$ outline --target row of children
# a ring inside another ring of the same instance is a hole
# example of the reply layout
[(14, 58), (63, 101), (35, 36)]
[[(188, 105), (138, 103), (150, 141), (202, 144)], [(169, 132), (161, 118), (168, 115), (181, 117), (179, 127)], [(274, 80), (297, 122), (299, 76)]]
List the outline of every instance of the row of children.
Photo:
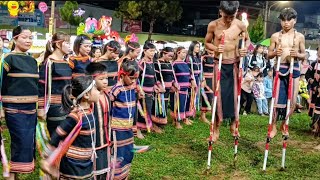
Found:
[[(164, 48), (161, 52), (159, 58), (155, 59), (156, 47), (150, 43), (144, 44), (141, 60), (136, 59), (140, 53), (140, 44), (133, 42), (128, 42), (123, 57), (118, 57), (122, 49), (117, 41), (111, 41), (104, 46), (102, 56), (93, 60), (89, 55), (92, 45), (90, 38), (85, 35), (80, 35), (75, 39), (73, 49), (74, 55), (70, 55), (70, 36), (62, 32), (55, 33), (47, 45), (44, 59), (38, 68), (36, 60), (27, 53), (32, 44), (32, 34), (30, 30), (18, 25), (13, 31), (14, 44), (10, 53), (2, 54), (1, 63), (1, 118), (5, 119), (11, 137), (10, 179), (15, 179), (17, 173), (30, 173), (34, 171), (35, 165), (35, 141), (42, 159), (41, 167), (44, 172), (61, 179), (90, 179), (94, 177), (98, 179), (126, 179), (129, 173), (134, 151), (139, 147), (134, 145), (134, 135), (140, 138), (144, 137), (141, 131), (154, 131), (158, 133), (162, 133), (162, 128), (167, 122), (169, 102), (170, 102), (171, 116), (176, 128), (182, 128), (181, 123), (193, 124), (189, 118), (195, 116), (196, 108), (200, 109), (201, 101), (202, 120), (206, 122), (205, 113), (211, 109), (210, 104), (212, 96), (213, 57), (209, 54), (199, 57), (200, 43), (194, 42), (190, 45), (189, 52), (181, 46), (175, 50), (169, 47)], [(39, 122), (46, 122), (49, 138), (45, 138), (45, 133), (36, 134)], [(41, 147), (38, 143), (48, 139), (47, 145)]]

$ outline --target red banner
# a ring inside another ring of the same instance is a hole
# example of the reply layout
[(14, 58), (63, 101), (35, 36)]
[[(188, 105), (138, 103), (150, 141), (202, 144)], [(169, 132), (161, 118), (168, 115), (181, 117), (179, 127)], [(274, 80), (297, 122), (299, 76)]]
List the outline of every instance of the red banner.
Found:
[(123, 20), (122, 29), (123, 32), (138, 33), (142, 32), (142, 21), (136, 20)]

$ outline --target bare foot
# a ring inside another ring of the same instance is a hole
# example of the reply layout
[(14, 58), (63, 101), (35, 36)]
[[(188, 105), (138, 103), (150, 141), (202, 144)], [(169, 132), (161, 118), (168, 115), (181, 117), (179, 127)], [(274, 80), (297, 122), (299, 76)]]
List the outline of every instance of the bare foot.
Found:
[(220, 132), (219, 128), (215, 128), (217, 129), (214, 129), (212, 136), (212, 141), (214, 142), (218, 141), (220, 133)]
[(230, 126), (230, 131), (233, 137), (240, 137), (240, 134), (238, 130), (237, 129), (237, 134), (236, 131), (236, 121), (233, 121), (231, 125)]
[(152, 126), (152, 131), (156, 132), (154, 133), (162, 134), (163, 132), (163, 130), (158, 126), (154, 124)]
[(275, 121), (272, 126), (272, 129), (270, 133), (270, 138), (272, 138), (277, 134), (277, 130), (276, 123)]
[(188, 118), (187, 118), (183, 120), (184, 124), (188, 125), (192, 125), (192, 124)]
[(138, 129), (137, 132), (137, 136), (136, 137), (140, 139), (144, 139), (144, 137), (141, 131), (141, 130)]
[(15, 173), (10, 173), (9, 177), (5, 177), (5, 180), (15, 180)]
[(286, 128), (285, 121), (283, 121), (280, 127), (281, 132), (282, 130), (282, 135), (285, 136), (289, 136), (289, 132), (285, 130), (287, 129)]
[(183, 128), (180, 123), (181, 122), (176, 122), (175, 124), (175, 128), (178, 129), (183, 129)]
[(201, 115), (200, 120), (205, 123), (210, 124), (210, 123), (206, 117), (206, 114), (203, 112), (201, 112)]
[(45, 172), (47, 174), (51, 175), (53, 179), (58, 179), (59, 175), (59, 171), (58, 168), (55, 167), (50, 165), (46, 160), (41, 160), (40, 162), (40, 166), (43, 172)]

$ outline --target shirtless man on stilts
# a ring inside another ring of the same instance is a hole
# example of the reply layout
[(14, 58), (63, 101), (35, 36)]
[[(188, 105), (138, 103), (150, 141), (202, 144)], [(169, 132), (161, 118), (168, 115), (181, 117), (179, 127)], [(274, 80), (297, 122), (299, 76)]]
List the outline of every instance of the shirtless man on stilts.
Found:
[[(220, 18), (209, 23), (205, 40), (205, 47), (208, 52), (214, 52), (215, 56), (213, 57), (218, 57), (221, 52), (223, 57), (221, 69), (220, 91), (218, 98), (216, 118), (214, 123), (213, 138), (214, 143), (219, 137), (219, 128), (223, 119), (231, 119), (232, 122), (230, 128), (231, 133), (233, 136), (237, 136), (235, 132), (236, 130), (235, 118), (239, 118), (239, 112), (237, 112), (237, 103), (239, 63), (240, 57), (244, 57), (247, 52), (247, 48), (250, 43), (250, 41), (245, 23), (235, 18), (238, 12), (239, 5), (239, 1), (221, 1), (220, 4), (219, 12), (221, 16)], [(245, 48), (241, 49), (238, 49), (239, 45), (239, 36), (244, 34), (245, 38)], [(216, 65), (214, 69), (215, 75), (218, 68), (218, 59), (215, 58)], [(224, 45), (219, 43), (224, 33), (225, 38)], [(213, 90), (215, 89), (216, 83), (216, 74), (213, 80)]]

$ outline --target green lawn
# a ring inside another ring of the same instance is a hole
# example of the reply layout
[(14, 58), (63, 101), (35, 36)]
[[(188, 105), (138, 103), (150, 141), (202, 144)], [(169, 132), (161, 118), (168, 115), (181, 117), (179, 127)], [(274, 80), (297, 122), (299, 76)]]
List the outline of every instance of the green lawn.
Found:
[(149, 144), (155, 148), (151, 151), (144, 154), (137, 154), (134, 159), (133, 166), (131, 173), (131, 179), (235, 179), (320, 179), (320, 174), (316, 172), (320, 165), (319, 160), (320, 156), (320, 152), (312, 148), (320, 144), (319, 140), (314, 138), (310, 132), (309, 127), (309, 117), (305, 114), (295, 114), (291, 120), (289, 128), (290, 134), (290, 138), (288, 144), (286, 164), (287, 168), (285, 172), (280, 171), (282, 143), (281, 136), (278, 135), (271, 143), (269, 156), (266, 173), (261, 172), (262, 167), (268, 118), (255, 115), (243, 116), (241, 118), (240, 130), (241, 136), (239, 143), (239, 153), (236, 168), (233, 165), (233, 153), (234, 143), (233, 139), (230, 135), (228, 126), (222, 126), (220, 140), (214, 146), (211, 172), (207, 175), (205, 172), (207, 159), (207, 143), (206, 139), (209, 133), (209, 126), (196, 120), (193, 126), (189, 127), (185, 126), (183, 130), (176, 130), (169, 124), (165, 129), (165, 134), (149, 134), (145, 140), (136, 140), (136, 144)]
[[(282, 143), (281, 136), (277, 136), (272, 141), (270, 147), (270, 152), (266, 172), (262, 172), (262, 168), (265, 140), (267, 128), (268, 118), (255, 115), (243, 116), (241, 118), (240, 130), (241, 136), (239, 143), (238, 162), (237, 160), (236, 169), (233, 165), (233, 148), (234, 143), (233, 139), (230, 135), (228, 125), (221, 126), (221, 135), (219, 141), (213, 145), (213, 153), (212, 166), (209, 174), (205, 173), (207, 158), (207, 138), (209, 134), (209, 126), (196, 120), (192, 126), (184, 126), (182, 130), (177, 130), (172, 127), (171, 122), (166, 126), (164, 134), (147, 134), (146, 139), (134, 141), (138, 145), (150, 145), (154, 148), (148, 152), (135, 155), (132, 168), (130, 174), (130, 179), (139, 179), (143, 180), (150, 179), (163, 179), (167, 180), (176, 179), (180, 180), (185, 179), (271, 179), (320, 179), (320, 175), (317, 171), (320, 167), (320, 151), (312, 148), (320, 144), (319, 139), (314, 138), (310, 132), (309, 125), (310, 121), (308, 115), (304, 114), (296, 114), (291, 118), (289, 126), (290, 138), (288, 144), (286, 164), (287, 168), (286, 171), (280, 171)], [(34, 174), (20, 176), (21, 179), (37, 179), (38, 175), (38, 166), (37, 170)], [(4, 134), (7, 139), (8, 137), (7, 129)]]

